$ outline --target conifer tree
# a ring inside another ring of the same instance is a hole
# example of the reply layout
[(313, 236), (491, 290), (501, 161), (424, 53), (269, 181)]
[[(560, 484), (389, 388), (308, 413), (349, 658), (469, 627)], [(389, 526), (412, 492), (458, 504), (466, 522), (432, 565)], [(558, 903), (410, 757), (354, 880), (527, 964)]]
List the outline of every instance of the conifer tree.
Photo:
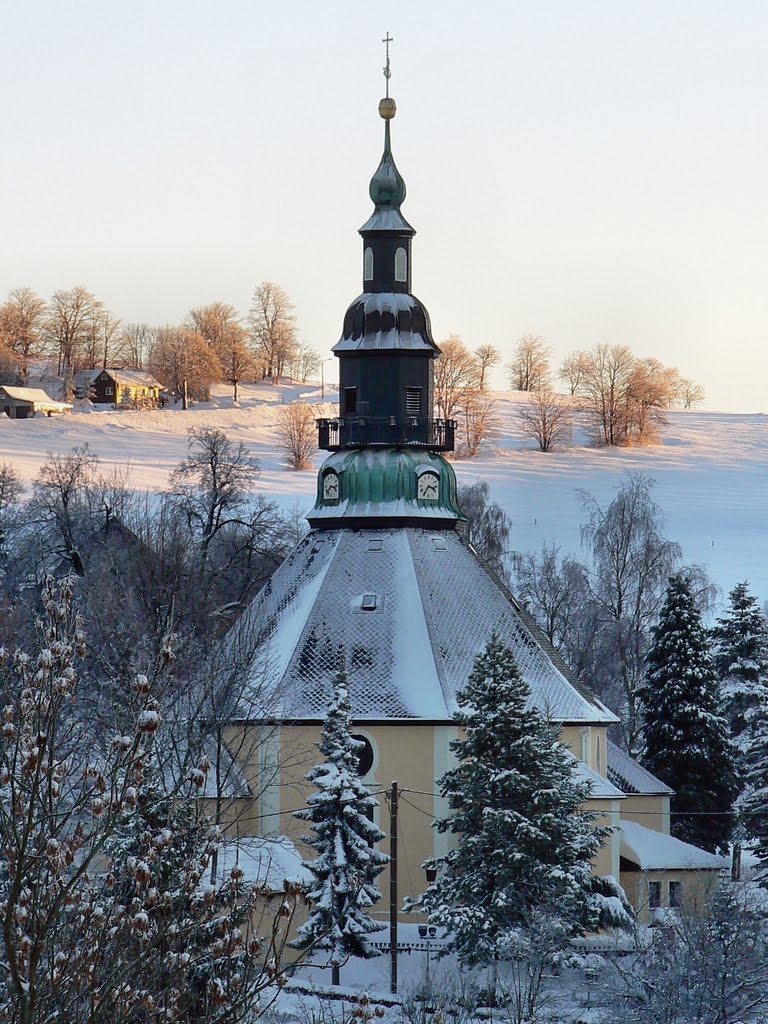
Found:
[(768, 702), (759, 709), (759, 716), (756, 715), (753, 741), (749, 749), (745, 772), (745, 791), (740, 802), (740, 830), (752, 840), (753, 851), (761, 862), (759, 880), (763, 886), (768, 886)]
[(733, 822), (732, 803), (737, 791), (733, 749), (727, 734), (727, 726), (721, 711), (718, 681), (710, 653), (708, 638), (686, 577), (681, 573), (670, 577), (665, 600), (646, 661), (646, 680), (639, 694), (644, 708), (645, 742), (644, 766), (675, 791), (671, 804), (671, 831), (676, 837), (710, 851), (726, 851)]
[[(611, 830), (594, 826), (595, 814), (581, 810), (591, 787), (574, 779), (575, 761), (538, 710), (529, 706), (530, 690), (520, 675), (511, 651), (494, 635), (476, 661), (466, 686), (459, 696), (460, 710), (454, 717), (465, 736), (450, 743), (459, 763), (439, 780), (441, 794), (448, 799), (451, 815), (436, 822), (437, 831), (452, 833), (458, 845), (445, 856), (426, 862), (425, 867), (438, 869), (438, 878), (410, 907), (427, 913), (431, 922), (449, 929), (453, 948), (465, 963), (492, 963), (513, 949), (520, 933), (546, 914), (560, 930), (563, 940), (599, 923), (626, 924), (629, 920), (626, 903), (614, 898), (622, 892), (617, 886), (607, 887), (591, 877), (590, 862)], [(616, 908), (613, 921), (600, 920), (601, 908)]]
[(322, 940), (330, 943), (329, 961), (333, 970), (333, 985), (339, 984), (340, 967), (350, 955), (366, 959), (379, 955), (368, 936), (384, 927), (366, 913), (381, 897), (374, 881), (390, 858), (374, 847), (385, 836), (369, 817), (378, 803), (359, 779), (357, 771), (359, 742), (350, 735), (350, 707), (345, 670), (341, 667), (334, 680), (334, 693), (318, 746), (326, 761), (307, 772), (306, 777), (317, 789), (308, 799), (308, 809), (296, 812), (296, 817), (311, 823), (314, 836), (302, 838), (317, 852), (316, 859), (303, 862), (313, 877), (307, 895), (313, 907), (292, 946), (305, 950)]
[(714, 661), (720, 680), (725, 714), (729, 723), (731, 735), (739, 752), (739, 767), (746, 768), (744, 757), (752, 742), (759, 709), (768, 696), (768, 622), (758, 605), (757, 599), (749, 593), (748, 582), (741, 582), (729, 593), (729, 606), (712, 631), (715, 648)]

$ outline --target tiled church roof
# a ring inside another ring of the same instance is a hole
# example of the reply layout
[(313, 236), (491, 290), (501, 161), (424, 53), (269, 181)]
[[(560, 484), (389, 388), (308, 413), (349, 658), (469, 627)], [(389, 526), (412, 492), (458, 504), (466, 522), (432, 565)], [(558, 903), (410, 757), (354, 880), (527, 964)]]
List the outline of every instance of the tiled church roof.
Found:
[(616, 722), (615, 716), (594, 696), (576, 686), (564, 666), (547, 651), (531, 621), (454, 531), (401, 528), (311, 531), (256, 598), (240, 627), (256, 639), (259, 653), (248, 669), (248, 679), (259, 689), (267, 679), (278, 695), (281, 716), (302, 719), (322, 719), (331, 696), (331, 679), (343, 654), (348, 675), (353, 714), (357, 720), (449, 720), (456, 707), (456, 695), (466, 682), (475, 658), (495, 631), (512, 650), (537, 706), (558, 722)]

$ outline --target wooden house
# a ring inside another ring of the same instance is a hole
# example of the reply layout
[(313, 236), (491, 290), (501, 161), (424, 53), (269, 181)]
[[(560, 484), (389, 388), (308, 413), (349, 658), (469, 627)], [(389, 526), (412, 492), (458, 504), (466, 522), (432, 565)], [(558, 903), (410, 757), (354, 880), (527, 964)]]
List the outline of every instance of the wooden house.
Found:
[(95, 404), (105, 404), (120, 408), (153, 408), (159, 405), (163, 385), (149, 373), (141, 371), (106, 368), (100, 370), (82, 371), (76, 375), (75, 383), (78, 397), (88, 398)]

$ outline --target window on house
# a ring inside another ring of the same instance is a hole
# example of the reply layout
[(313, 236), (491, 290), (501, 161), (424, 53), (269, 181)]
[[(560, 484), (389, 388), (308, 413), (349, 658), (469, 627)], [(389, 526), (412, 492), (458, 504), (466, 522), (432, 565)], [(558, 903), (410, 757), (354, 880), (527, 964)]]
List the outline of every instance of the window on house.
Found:
[(394, 274), (396, 282), (407, 282), (407, 256), (405, 248), (400, 247), (396, 250), (394, 264)]
[(357, 411), (357, 387), (344, 388), (344, 414), (348, 415), (353, 414)]
[(680, 908), (682, 904), (682, 883), (679, 881), (669, 881), (669, 904), (671, 908)]
[(110, 386), (109, 386), (105, 388), (105, 394), (108, 395), (113, 395), (114, 393), (114, 388)]
[(421, 415), (421, 399), (422, 389), (413, 387), (405, 387), (405, 398), (406, 414), (410, 416), (417, 416)]
[(374, 261), (372, 249), (369, 247), (365, 249), (364, 256), (364, 281), (372, 281), (374, 274)]
[(649, 899), (648, 904), (650, 909), (655, 909), (661, 906), (661, 881), (650, 881), (648, 884)]

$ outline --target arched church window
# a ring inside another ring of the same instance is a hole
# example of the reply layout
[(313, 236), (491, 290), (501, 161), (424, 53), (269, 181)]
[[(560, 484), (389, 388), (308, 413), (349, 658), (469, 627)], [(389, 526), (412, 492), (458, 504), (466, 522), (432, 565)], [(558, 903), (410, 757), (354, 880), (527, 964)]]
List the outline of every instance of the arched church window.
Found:
[(365, 736), (358, 734), (354, 734), (351, 738), (361, 744), (357, 749), (358, 760), (357, 769), (357, 774), (361, 778), (369, 774), (373, 766), (374, 760), (374, 751), (371, 743)]
[(373, 252), (371, 248), (367, 247), (364, 253), (364, 281), (372, 281), (374, 274), (374, 265)]
[(394, 268), (395, 282), (407, 282), (407, 254), (405, 248), (401, 247), (396, 250)]

